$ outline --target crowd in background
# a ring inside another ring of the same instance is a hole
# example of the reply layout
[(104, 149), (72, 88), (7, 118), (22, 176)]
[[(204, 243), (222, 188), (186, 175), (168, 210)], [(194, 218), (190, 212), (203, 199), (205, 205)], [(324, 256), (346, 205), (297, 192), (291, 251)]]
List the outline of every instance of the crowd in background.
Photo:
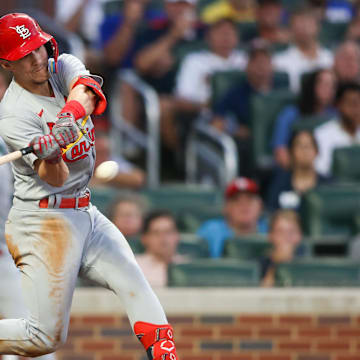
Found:
[[(118, 80), (117, 73), (121, 70), (132, 70), (158, 94), (160, 115), (161, 167), (164, 181), (184, 182), (184, 146), (193, 124), (203, 116), (207, 126), (234, 139), (239, 156), (239, 176), (228, 184), (224, 192), (223, 217), (205, 221), (197, 230), (197, 234), (208, 242), (209, 258), (223, 257), (225, 239), (248, 234), (266, 234), (273, 247), (268, 256), (259, 259), (263, 286), (272, 286), (274, 282), (274, 268), (277, 263), (290, 261), (301, 254), (302, 227), (298, 212), (303, 194), (320, 185), (336, 182), (332, 169), (333, 152), (337, 148), (349, 147), (360, 143), (360, 0), (313, 0), (293, 1), (271, 0), (99, 0), (13, 1), (0, 5), (0, 15), (20, 9), (36, 18), (44, 30), (54, 35), (62, 52), (70, 52), (82, 59), (90, 70), (104, 77), (107, 96), (111, 98)], [(110, 207), (108, 215), (127, 238), (140, 237), (144, 251), (137, 260), (154, 287), (167, 285), (167, 264), (186, 262), (186, 258), (176, 252), (180, 237), (174, 215), (167, 210), (149, 210), (144, 200), (136, 194), (125, 194)], [(145, 187), (147, 176), (140, 152), (115, 153), (108, 139), (113, 126), (106, 114), (96, 120), (97, 170), (90, 187), (108, 186), (135, 190)], [(277, 91), (287, 91), (295, 99), (279, 110), (267, 144), (272, 151), (273, 163), (264, 171), (254, 159), (253, 145), (255, 135), (251, 121), (251, 102), (254, 96), (270, 94)], [(123, 119), (136, 128), (144, 130), (144, 106), (136, 89), (124, 81), (118, 95)], [(244, 75), (220, 96), (214, 95), (211, 80), (214, 74), (226, 71), (239, 71)], [(301, 128), (301, 119), (320, 116), (329, 120), (312, 129)], [(5, 72), (0, 71), (0, 99), (11, 79)]]

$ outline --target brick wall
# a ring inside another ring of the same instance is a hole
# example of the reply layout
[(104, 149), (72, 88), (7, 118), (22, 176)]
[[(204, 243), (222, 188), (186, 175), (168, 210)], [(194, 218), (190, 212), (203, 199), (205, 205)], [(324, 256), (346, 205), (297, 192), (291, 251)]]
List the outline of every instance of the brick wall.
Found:
[[(168, 316), (174, 327), (178, 352), (181, 360), (360, 360), (360, 316), (356, 315), (351, 316), (338, 314), (320, 315), (293, 314), (261, 315), (182, 315)], [(67, 344), (58, 353), (59, 360), (141, 360), (145, 359), (141, 345), (132, 333), (127, 318), (123, 315), (100, 315), (92, 316), (76, 314), (72, 316)]]

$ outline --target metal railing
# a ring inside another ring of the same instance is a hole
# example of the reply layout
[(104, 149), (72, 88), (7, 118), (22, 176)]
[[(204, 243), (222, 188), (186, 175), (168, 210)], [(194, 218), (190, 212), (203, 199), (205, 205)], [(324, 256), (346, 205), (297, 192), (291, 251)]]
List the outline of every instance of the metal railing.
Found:
[(239, 162), (237, 148), (233, 139), (228, 135), (218, 131), (214, 128), (205, 123), (200, 121), (195, 126), (188, 140), (186, 148), (186, 177), (187, 183), (197, 183), (201, 174), (201, 163), (211, 171), (217, 185), (223, 187), (234, 178), (238, 175), (238, 167)]
[[(115, 87), (110, 100), (110, 115), (113, 131), (111, 135), (114, 147), (121, 152), (124, 141), (130, 141), (136, 146), (144, 150), (146, 154), (146, 162), (147, 182), (148, 188), (155, 188), (159, 186), (160, 178), (160, 151), (159, 132), (160, 112), (159, 99), (155, 90), (143, 81), (131, 70), (125, 70), (118, 73)], [(122, 115), (121, 92), (121, 85), (124, 81), (135, 89), (141, 96), (144, 102), (146, 129), (146, 133), (140, 130), (126, 120)]]

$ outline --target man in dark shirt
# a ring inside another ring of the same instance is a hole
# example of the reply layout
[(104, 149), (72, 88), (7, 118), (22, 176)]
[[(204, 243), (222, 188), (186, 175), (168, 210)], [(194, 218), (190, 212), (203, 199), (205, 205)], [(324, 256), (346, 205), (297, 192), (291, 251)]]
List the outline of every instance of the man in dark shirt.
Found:
[(252, 41), (248, 55), (249, 56), (244, 78), (235, 85), (222, 97), (214, 103), (213, 110), (214, 114), (211, 124), (220, 131), (225, 132), (234, 137), (238, 144), (240, 154), (241, 174), (245, 176), (253, 176), (249, 159), (251, 158), (250, 153), (251, 148), (250, 143), (251, 134), (250, 131), (250, 103), (253, 96), (259, 94), (266, 94), (275, 89), (286, 86), (282, 79), (275, 78), (271, 58), (271, 54), (269, 44), (265, 41), (261, 39), (256, 39)]

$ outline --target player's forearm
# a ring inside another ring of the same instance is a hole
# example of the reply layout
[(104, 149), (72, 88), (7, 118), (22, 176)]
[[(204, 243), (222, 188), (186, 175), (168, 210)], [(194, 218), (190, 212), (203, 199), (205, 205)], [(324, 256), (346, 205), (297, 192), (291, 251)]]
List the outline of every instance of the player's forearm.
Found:
[(36, 160), (35, 165), (35, 169), (39, 175), (40, 179), (44, 181), (50, 185), (56, 187), (62, 187), (65, 183), (69, 175), (69, 170), (66, 164), (63, 160), (55, 164), (50, 163), (43, 160)]
[(135, 66), (137, 70), (143, 73), (147, 73), (152, 71), (154, 66), (158, 66), (158, 62), (162, 59), (164, 53), (168, 52), (177, 41), (176, 37), (169, 33), (153, 44), (146, 47), (138, 53), (135, 59)]
[(92, 114), (95, 108), (96, 100), (97, 99), (95, 94), (87, 87), (83, 85), (78, 85), (71, 89), (71, 90), (68, 97), (67, 102), (74, 100), (78, 101), (84, 108), (86, 113), (86, 115), (88, 115)]
[(104, 48), (104, 55), (106, 60), (109, 65), (116, 65), (120, 63), (126, 55), (131, 46), (133, 42), (136, 27), (136, 23), (124, 23), (123, 25), (116, 35), (108, 42)]

